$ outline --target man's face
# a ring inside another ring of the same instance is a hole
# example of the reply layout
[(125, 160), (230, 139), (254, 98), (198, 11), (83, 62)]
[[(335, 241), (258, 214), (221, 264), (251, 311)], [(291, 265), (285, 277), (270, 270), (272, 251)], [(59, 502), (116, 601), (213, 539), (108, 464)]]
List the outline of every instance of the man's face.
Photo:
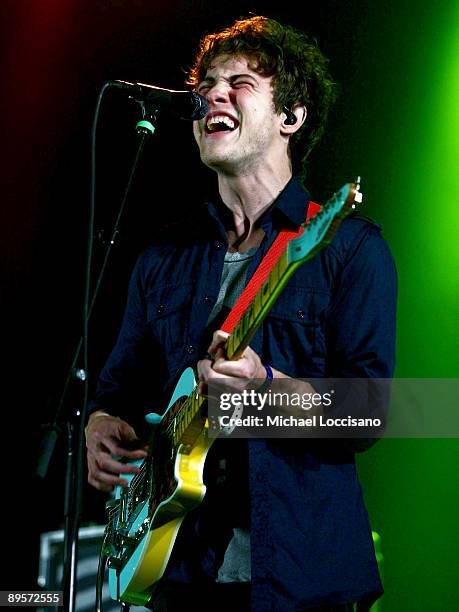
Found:
[(285, 143), (280, 134), (281, 117), (274, 110), (271, 77), (264, 77), (248, 67), (248, 60), (242, 57), (218, 56), (213, 62), (197, 89), (200, 94), (206, 97), (209, 103), (209, 111), (205, 118), (193, 123), (193, 132), (200, 150), (201, 160), (208, 166), (225, 174), (236, 175), (247, 175), (266, 165), (275, 165), (285, 153)]

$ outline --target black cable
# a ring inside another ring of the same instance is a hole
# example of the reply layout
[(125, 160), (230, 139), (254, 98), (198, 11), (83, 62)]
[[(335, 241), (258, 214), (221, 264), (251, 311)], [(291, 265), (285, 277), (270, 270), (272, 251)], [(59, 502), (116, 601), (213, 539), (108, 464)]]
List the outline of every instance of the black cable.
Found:
[(78, 551), (78, 536), (82, 505), (84, 453), (85, 446), (84, 441), (84, 432), (89, 394), (88, 357), (88, 333), (90, 312), (91, 274), (94, 233), (95, 202), (96, 190), (96, 139), (97, 127), (102, 99), (109, 84), (105, 83), (98, 94), (91, 132), (90, 204), (89, 209), (86, 265), (85, 270), (85, 285), (83, 305), (82, 338), (83, 373), (81, 379), (84, 385), (83, 399), (81, 409), (75, 415), (77, 424), (74, 472), (75, 476), (74, 485), (74, 507), (70, 530), (70, 541), (72, 545), (68, 547), (70, 558), (65, 559), (66, 572), (64, 585), (69, 596), (68, 607), (68, 612), (74, 612), (75, 608), (76, 586), (76, 570)]
[(104, 542), (101, 548), (101, 552), (99, 558), (97, 574), (96, 589), (96, 601), (95, 612), (103, 612), (103, 585), (107, 561), (107, 557), (104, 551), (105, 537)]

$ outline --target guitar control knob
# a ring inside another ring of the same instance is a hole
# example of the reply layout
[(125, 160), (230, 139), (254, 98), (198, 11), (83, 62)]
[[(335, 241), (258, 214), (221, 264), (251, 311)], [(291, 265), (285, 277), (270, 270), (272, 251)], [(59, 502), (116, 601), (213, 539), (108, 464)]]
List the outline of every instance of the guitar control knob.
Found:
[(110, 557), (107, 562), (107, 564), (109, 568), (117, 570), (122, 568), (123, 564), (122, 560), (116, 557)]

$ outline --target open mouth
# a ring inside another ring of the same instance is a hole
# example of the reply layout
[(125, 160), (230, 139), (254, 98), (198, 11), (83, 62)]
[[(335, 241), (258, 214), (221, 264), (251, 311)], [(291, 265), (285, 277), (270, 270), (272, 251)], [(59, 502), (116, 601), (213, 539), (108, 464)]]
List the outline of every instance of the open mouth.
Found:
[(222, 115), (216, 114), (206, 119), (205, 128), (205, 132), (208, 134), (213, 134), (219, 132), (231, 132), (235, 130), (239, 127), (239, 122), (235, 119), (232, 118), (227, 115)]

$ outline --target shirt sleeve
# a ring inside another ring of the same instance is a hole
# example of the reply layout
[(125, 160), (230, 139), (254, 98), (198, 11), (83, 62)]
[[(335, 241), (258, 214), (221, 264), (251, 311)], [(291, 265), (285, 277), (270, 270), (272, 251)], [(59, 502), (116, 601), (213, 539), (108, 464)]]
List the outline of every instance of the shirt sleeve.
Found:
[(155, 350), (153, 335), (149, 332), (145, 295), (144, 266), (142, 256), (136, 264), (130, 279), (126, 308), (117, 341), (100, 374), (94, 396), (88, 407), (88, 415), (97, 410), (103, 410), (112, 415), (119, 416), (135, 426), (142, 422), (147, 400), (151, 400), (159, 390), (159, 385), (155, 382), (160, 378), (157, 371), (160, 353)]
[[(328, 355), (327, 376), (336, 379), (336, 399), (326, 411), (326, 416), (338, 417), (381, 418), (383, 424), (387, 413), (390, 396), (390, 382), (395, 366), (395, 348), (397, 277), (393, 259), (378, 225), (365, 221), (359, 221), (361, 228), (354, 240), (349, 242), (353, 246), (340, 250), (341, 258), (335, 291), (327, 315), (327, 349)], [(353, 451), (365, 450), (375, 442), (376, 438), (348, 439)]]

